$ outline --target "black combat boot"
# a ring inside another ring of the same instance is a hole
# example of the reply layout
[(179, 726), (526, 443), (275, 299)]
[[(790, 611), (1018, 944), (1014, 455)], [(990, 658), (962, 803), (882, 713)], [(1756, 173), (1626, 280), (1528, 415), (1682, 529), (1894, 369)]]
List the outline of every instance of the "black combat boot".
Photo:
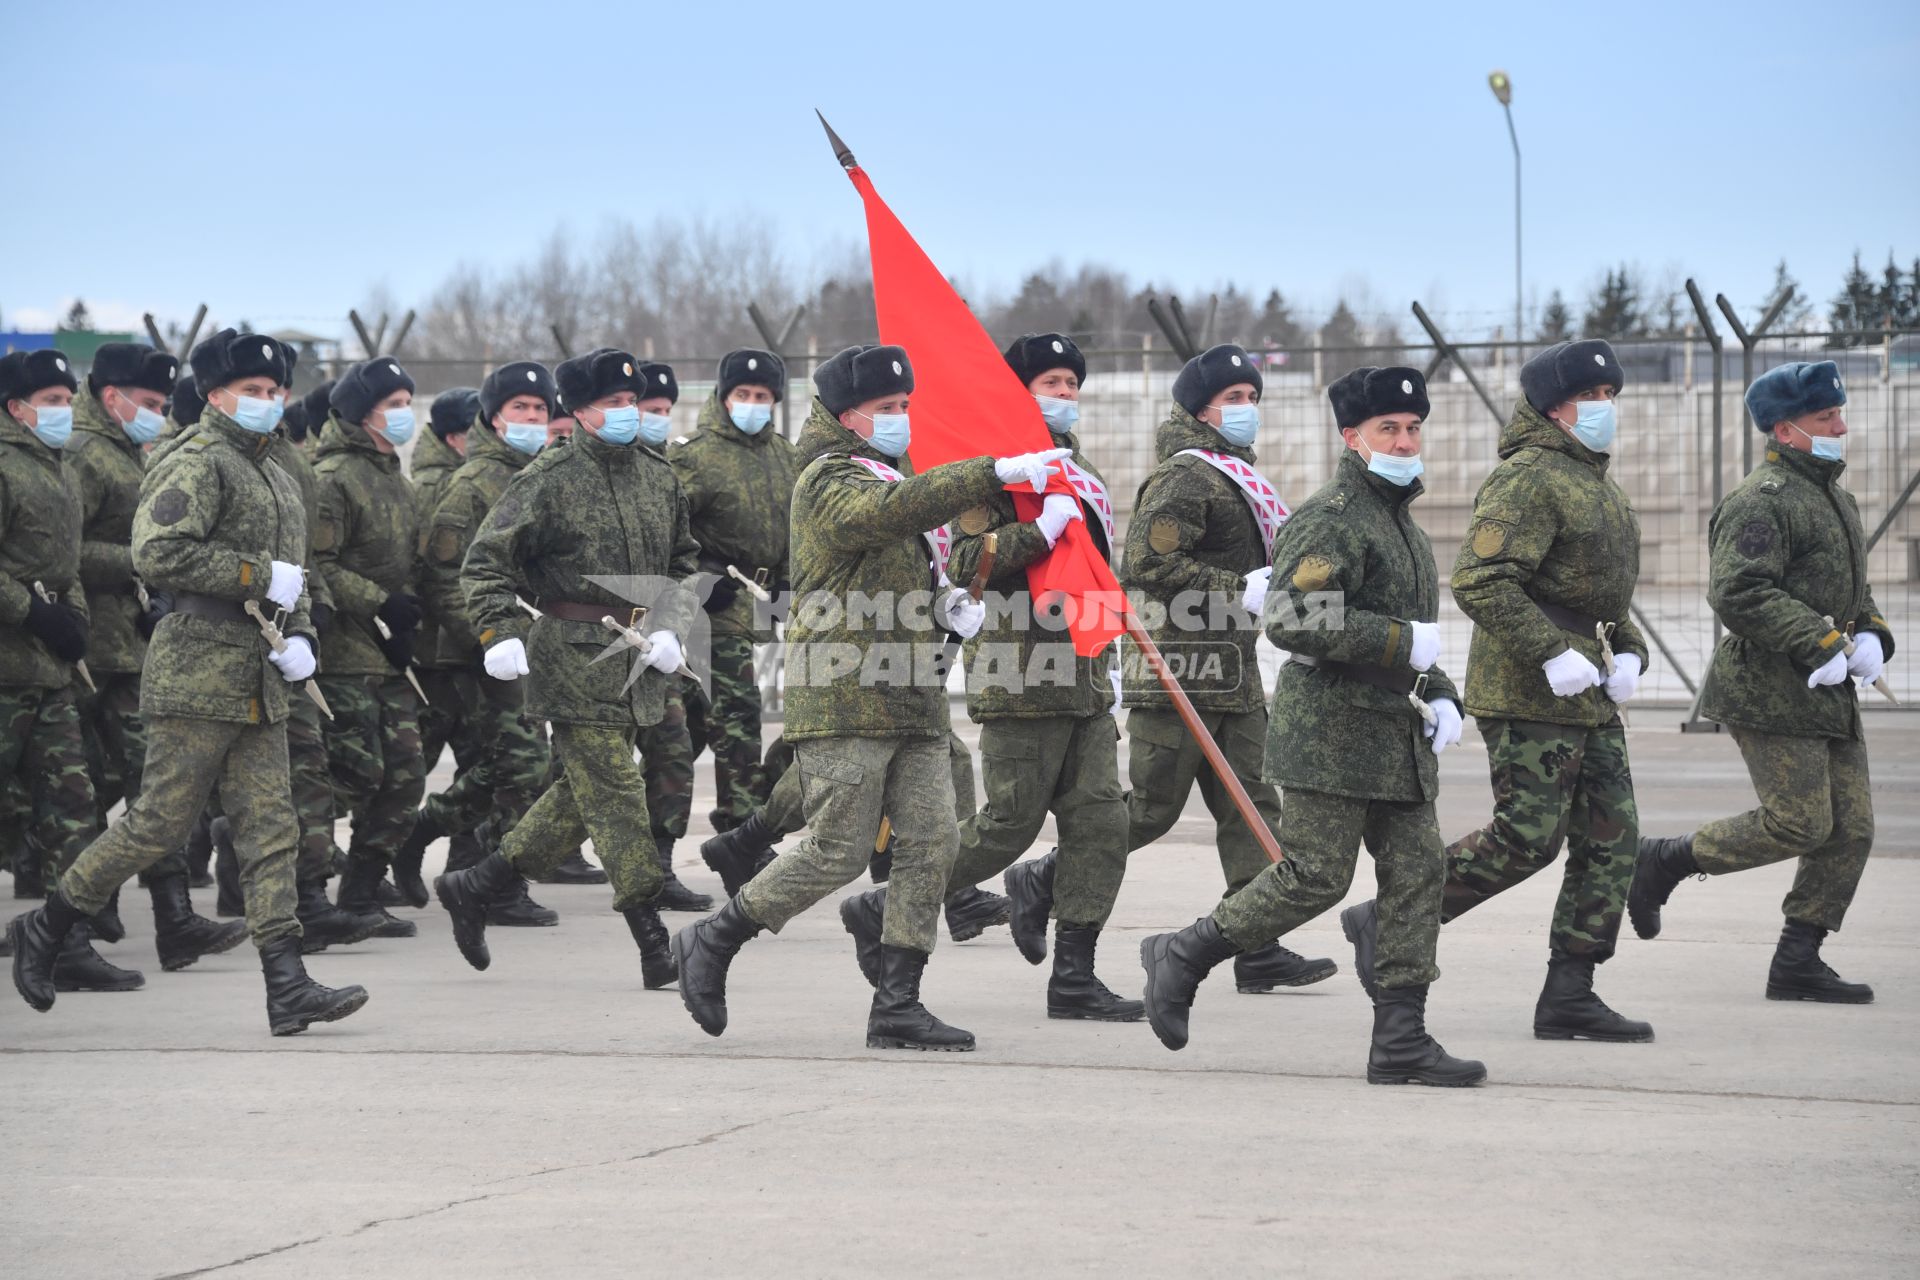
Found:
[(430, 815), (429, 810), (423, 806), (417, 813), (410, 833), (393, 855), (391, 866), (393, 885), (405, 905), (418, 909), (428, 906), (429, 894), (422, 877), (422, 867), (426, 849), (434, 841), (449, 834)]
[(1009, 868), (1003, 878), (1008, 906), (1010, 932), (1019, 952), (1030, 964), (1039, 965), (1047, 955), (1047, 932), (1053, 905), (1053, 889), (1059, 851), (1055, 848), (1040, 858), (1020, 862)]
[(657, 856), (663, 877), (663, 885), (653, 904), (659, 910), (693, 912), (706, 912), (713, 909), (714, 903), (711, 896), (695, 892), (679, 880), (672, 866), (673, 837), (657, 836), (656, 841)]
[(201, 888), (214, 887), (215, 881), (211, 869), (213, 848), (208, 821), (204, 812), (195, 824), (184, 846), (184, 851), (189, 870), (189, 883), (191, 888)]
[(736, 896), (764, 864), (761, 859), (764, 854), (770, 859), (772, 850), (779, 837), (766, 822), (763, 810), (757, 809), (737, 827), (704, 841), (700, 847), (700, 856), (709, 869), (719, 876), (728, 897)]
[(39, 900), (47, 897), (42, 871), (42, 864), (37, 850), (30, 848), (24, 841), (16, 848), (12, 864), (13, 882), (13, 898), (21, 900)]
[(1370, 999), (1378, 1001), (1379, 991), (1374, 979), (1374, 962), (1376, 949), (1378, 916), (1376, 900), (1367, 900), (1342, 910), (1340, 918), (1344, 935), (1354, 948), (1356, 976)]
[(368, 992), (358, 984), (332, 990), (312, 980), (304, 970), (299, 940), (289, 937), (275, 940), (259, 949), (267, 996), (266, 1003), (271, 1034), (278, 1036), (297, 1034), (317, 1022), (330, 1022), (345, 1018), (367, 1003)]
[(380, 916), (355, 914), (336, 907), (327, 897), (325, 878), (299, 880), (297, 885), (296, 916), (302, 928), (301, 952), (315, 953), (336, 945), (351, 945), (372, 938), (385, 921)]
[(1785, 924), (1770, 967), (1766, 990), (1767, 999), (1857, 1004), (1873, 1003), (1874, 993), (1868, 984), (1846, 982), (1820, 958), (1820, 947), (1829, 930), (1813, 924), (1789, 919)]
[(435, 895), (449, 915), (455, 942), (463, 956), (473, 968), (484, 971), (490, 965), (490, 955), (485, 939), (488, 903), (519, 875), (503, 855), (493, 852), (469, 869), (441, 874), (433, 883)]
[(622, 913), (640, 953), (642, 969), (643, 986), (648, 989), (657, 989), (671, 985), (677, 980), (678, 972), (672, 953), (669, 935), (655, 908), (649, 904), (625, 909)]
[(88, 924), (93, 936), (99, 940), (111, 944), (123, 941), (126, 935), (124, 925), (119, 912), (120, 889), (116, 888), (101, 911), (89, 919)]
[(841, 902), (839, 912), (845, 929), (854, 939), (856, 961), (864, 978), (876, 989), (881, 981), (881, 963), (880, 954), (887, 890), (880, 888), (849, 897)]
[(222, 953), (232, 949), (248, 936), (248, 927), (244, 921), (221, 923), (198, 916), (193, 910), (185, 872), (176, 872), (153, 879), (148, 887), (156, 926), (156, 947), (163, 970), (171, 972), (186, 968), (203, 956)]
[(339, 908), (353, 914), (379, 917), (380, 923), (373, 936), (383, 938), (409, 938), (417, 935), (417, 927), (414, 922), (394, 917), (380, 905), (379, 892), (385, 871), (381, 864), (367, 859), (350, 857), (348, 869), (341, 879), (336, 898)]
[(867, 1027), (867, 1047), (878, 1049), (906, 1049), (943, 1052), (970, 1052), (976, 1047), (973, 1034), (944, 1023), (925, 1008), (920, 999), (920, 983), (929, 955), (909, 947), (881, 946), (881, 978), (873, 996)]
[(679, 988), (683, 1004), (693, 1018), (710, 1036), (720, 1036), (727, 1026), (726, 983), (729, 966), (743, 944), (763, 930), (745, 911), (738, 898), (730, 899), (718, 912), (680, 931), (674, 937), (670, 948), (680, 977)]
[(1634, 930), (1641, 939), (1651, 940), (1658, 936), (1662, 927), (1661, 910), (1679, 882), (1691, 875), (1703, 875), (1693, 856), (1693, 835), (1676, 837), (1643, 838), (1639, 841), (1635, 868), (1627, 900), (1627, 911)]
[(1240, 953), (1234, 959), (1234, 973), (1237, 991), (1252, 994), (1268, 993), (1279, 987), (1302, 987), (1322, 981), (1338, 973), (1337, 964), (1329, 958), (1305, 958), (1275, 942), (1257, 950)]
[(31, 1007), (40, 1012), (50, 1011), (55, 1001), (54, 967), (66, 940), (86, 919), (61, 893), (50, 894), (43, 906), (15, 917), (9, 924), (7, 932), (12, 949), (12, 972), (15, 989)]
[(209, 836), (215, 851), (214, 866), (217, 889), (216, 914), (222, 918), (244, 917), (245, 913), (244, 899), (240, 885), (237, 852), (231, 836), (231, 827), (225, 815), (212, 819), (209, 825)]
[(1427, 1031), (1423, 1020), (1429, 987), (1424, 985), (1381, 990), (1375, 1002), (1373, 1035), (1366, 1076), (1370, 1084), (1421, 1084), (1443, 1087), (1477, 1086), (1487, 1078), (1482, 1062), (1451, 1057)]
[(1047, 988), (1047, 1010), (1049, 1018), (1120, 1022), (1138, 1021), (1145, 1015), (1143, 1002), (1120, 998), (1100, 981), (1095, 973), (1094, 958), (1100, 925), (1070, 926), (1062, 922), (1056, 927), (1053, 972)]
[(1550, 952), (1547, 978), (1535, 1008), (1534, 1037), (1544, 1040), (1587, 1040), (1628, 1043), (1649, 1042), (1655, 1038), (1650, 1023), (1626, 1019), (1607, 1006), (1592, 990), (1596, 961), (1590, 957), (1575, 956), (1556, 949)]
[(950, 937), (954, 942), (965, 942), (980, 936), (986, 928), (1007, 923), (1010, 917), (1011, 904), (1006, 897), (975, 887), (961, 890), (946, 900), (944, 911), (945, 919)]
[(1211, 917), (1200, 917), (1193, 925), (1177, 932), (1150, 936), (1141, 943), (1141, 961), (1146, 973), (1143, 1006), (1156, 1035), (1169, 1050), (1179, 1050), (1188, 1043), (1191, 1006), (1199, 984), (1213, 968), (1235, 954), (1239, 948), (1224, 935)]
[(481, 836), (480, 832), (469, 832), (451, 836), (444, 871), (448, 872), (467, 870), (478, 864), (492, 847)]
[(512, 882), (497, 896), (487, 904), (487, 921), (489, 925), (504, 927), (555, 927), (560, 921), (559, 913), (538, 903), (531, 898), (527, 879), (517, 873)]
[(579, 848), (575, 848), (551, 871), (537, 878), (541, 883), (563, 885), (595, 885), (608, 883), (609, 877), (604, 870), (588, 862)]
[(144, 987), (144, 975), (138, 971), (121, 968), (112, 964), (93, 950), (85, 929), (70, 930), (63, 940), (55, 961), (52, 976), (55, 989), (62, 992), (119, 992), (139, 990)]

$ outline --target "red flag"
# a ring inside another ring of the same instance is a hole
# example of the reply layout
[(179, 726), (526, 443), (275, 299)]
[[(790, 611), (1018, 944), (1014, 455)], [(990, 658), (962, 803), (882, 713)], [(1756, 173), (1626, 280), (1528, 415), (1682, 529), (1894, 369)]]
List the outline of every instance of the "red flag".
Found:
[[(877, 193), (864, 169), (849, 165), (848, 172), (865, 205), (879, 333), (883, 342), (908, 349), (917, 384), (911, 400), (912, 440), (909, 456), (916, 470), (990, 453), (996, 456), (1040, 451), (1054, 446), (1034, 398), (1011, 369), (982, 325)], [(1083, 521), (1070, 522), (1051, 553), (1028, 569), (1029, 589), (1037, 603), (1056, 591), (1070, 598), (1074, 650), (1083, 657), (1095, 655), (1121, 633), (1121, 588)], [(1043, 500), (1023, 484), (1012, 491), (1016, 512), (1026, 521), (1038, 516)], [(1065, 479), (1056, 474), (1048, 492), (1074, 493)]]

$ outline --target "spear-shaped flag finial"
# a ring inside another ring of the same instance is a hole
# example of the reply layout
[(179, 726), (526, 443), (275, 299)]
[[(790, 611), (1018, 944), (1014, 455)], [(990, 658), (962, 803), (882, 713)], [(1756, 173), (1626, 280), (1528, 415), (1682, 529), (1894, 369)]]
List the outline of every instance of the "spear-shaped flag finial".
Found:
[(851, 170), (855, 168), (857, 163), (850, 149), (826, 121), (822, 113), (816, 107), (816, 113), (834, 151), (836, 160), (846, 169)]

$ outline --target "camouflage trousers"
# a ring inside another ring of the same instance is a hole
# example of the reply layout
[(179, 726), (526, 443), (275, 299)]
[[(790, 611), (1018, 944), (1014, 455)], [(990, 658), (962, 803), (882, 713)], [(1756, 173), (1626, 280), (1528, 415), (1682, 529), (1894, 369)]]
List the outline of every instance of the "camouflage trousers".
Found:
[(83, 914), (96, 914), (122, 882), (168, 857), (183, 845), (215, 785), (232, 828), (250, 932), (257, 947), (302, 933), (295, 915), (296, 846), (298, 827), (289, 793), (287, 738), (284, 724), (246, 724), (158, 715), (147, 721), (148, 750), (141, 793), (119, 820), (82, 851), (60, 880), (63, 893)]
[(652, 819), (652, 833), (660, 839), (677, 840), (684, 837), (689, 829), (697, 749), (688, 725), (687, 691), (698, 691), (694, 681), (669, 681), (660, 722), (640, 728), (635, 741), (640, 753), (647, 807)]
[(1564, 842), (1569, 854), (1550, 932), (1551, 948), (1603, 962), (1613, 954), (1637, 852), (1638, 820), (1624, 730), (1617, 716), (1611, 724), (1592, 729), (1544, 723), (1484, 718), (1477, 723), (1487, 744), (1495, 807), (1491, 823), (1450, 845), (1442, 918), (1448, 922), (1554, 862)]
[(524, 696), (518, 685), (493, 680), (478, 669), (425, 669), (419, 673), (431, 701), (420, 713), (424, 771), (431, 772), (443, 748), (451, 747), (457, 768), (452, 784), (445, 790), (427, 796), (422, 807), (432, 821), (449, 834), (466, 834), (492, 817), (497, 834), (503, 835), (524, 815), (546, 784), (551, 764), (542, 726), (523, 714)]
[(958, 843), (953, 817), (951, 748), (938, 737), (848, 737), (808, 739), (797, 743), (794, 771), (799, 777), (808, 836), (794, 850), (779, 857), (740, 891), (740, 904), (752, 919), (777, 933), (795, 917), (866, 872), (883, 815), (891, 821), (894, 841), (891, 877), (885, 897), (882, 943), (931, 954)]
[(754, 646), (750, 636), (714, 635), (711, 646), (711, 699), (694, 680), (683, 682), (686, 724), (696, 755), (703, 749), (713, 753), (717, 803), (709, 818), (715, 831), (724, 832), (737, 826), (768, 798), (770, 787), (761, 770), (762, 744), (761, 695), (755, 679)]
[(987, 799), (985, 808), (960, 824), (958, 854), (948, 888), (950, 893), (976, 885), (1006, 870), (1033, 845), (1049, 812), (1056, 817), (1059, 850), (1054, 879), (1054, 916), (1065, 925), (1105, 925), (1120, 889), (1127, 862), (1128, 804), (1118, 781), (1117, 726), (1111, 715), (1099, 716), (985, 720), (980, 729), (981, 766)]
[[(1196, 781), (1215, 824), (1215, 838), (1228, 896), (1242, 889), (1271, 864), (1175, 710), (1135, 708), (1128, 713), (1130, 795), (1127, 849), (1138, 849), (1164, 836), (1179, 818)], [(1264, 708), (1243, 714), (1201, 710), (1200, 716), (1257, 809), (1277, 835), (1280, 828), (1281, 808), (1278, 790), (1262, 778), (1269, 716)]]
[(290, 791), (298, 828), (297, 871), (300, 883), (326, 880), (332, 873), (332, 855), (334, 848), (334, 794), (322, 714), (309, 698), (303, 694), (289, 699), (289, 715), (286, 725)]
[(99, 830), (94, 792), (86, 758), (80, 713), (72, 688), (51, 689), (15, 686), (0, 688), (0, 778), (18, 781), (18, 798), (26, 803), (5, 814), (14, 829), (0, 834), (0, 847), (10, 848), (28, 869), (37, 867), (50, 887)]
[[(807, 825), (802, 799), (801, 776), (798, 769), (790, 767), (783, 771), (772, 789), (765, 807), (764, 819), (777, 839), (801, 830)], [(967, 823), (977, 812), (976, 787), (971, 753), (957, 734), (950, 731), (948, 737), (950, 781), (953, 789), (955, 821), (957, 825)]]
[(500, 853), (523, 874), (536, 879), (551, 873), (567, 855), (589, 838), (613, 888), (615, 910), (644, 905), (657, 897), (664, 882), (653, 841), (643, 781), (634, 754), (634, 732), (606, 726), (571, 725), (557, 722), (552, 725), (555, 756), (565, 762), (561, 776), (542, 793), (501, 844)]
[(403, 675), (319, 678), (320, 687), (335, 717), (325, 729), (336, 816), (351, 814), (350, 858), (388, 865), (394, 852), (410, 833), (425, 789), (425, 773), (418, 719), (419, 701)]
[(1695, 833), (1693, 855), (1701, 870), (1716, 876), (1795, 858), (1799, 863), (1793, 886), (1782, 903), (1785, 917), (1838, 931), (1867, 864), (1875, 831), (1866, 744), (1854, 740), (1776, 735), (1732, 727), (1731, 732), (1745, 761), (1761, 805), (1745, 813), (1702, 825)]
[(89, 692), (82, 686), (75, 688), (88, 766), (93, 785), (99, 829), (106, 827), (108, 814), (121, 800), (129, 801), (139, 793), (146, 751), (146, 737), (139, 710), (140, 678), (137, 673), (95, 674), (97, 689)]
[(1428, 985), (1438, 977), (1436, 955), (1446, 863), (1445, 848), (1432, 802), (1400, 802), (1348, 797), (1290, 787), (1282, 798), (1287, 837), (1284, 861), (1269, 864), (1250, 884), (1221, 903), (1212, 916), (1226, 936), (1246, 951), (1259, 948), (1335, 906), (1350, 889), (1360, 846), (1374, 857), (1377, 883), (1378, 929), (1375, 972), (1381, 988)]

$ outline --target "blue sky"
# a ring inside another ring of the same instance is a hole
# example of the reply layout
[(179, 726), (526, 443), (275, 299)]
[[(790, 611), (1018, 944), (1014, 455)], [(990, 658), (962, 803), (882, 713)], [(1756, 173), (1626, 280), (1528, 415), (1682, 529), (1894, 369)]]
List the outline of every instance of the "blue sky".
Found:
[(1762, 301), (1780, 257), (1824, 304), (1857, 247), (1871, 264), (1920, 257), (1920, 4), (1878, 3), (1358, 5), (968, 4), (834, 5), (543, 3), (212, 5), (8, 4), (0, 12), (14, 122), (0, 327), (50, 316), (78, 294), (106, 321), (152, 310), (184, 320), (203, 299), (223, 318), (334, 331), (381, 281), (403, 305), (419, 300), (460, 261), (504, 266), (529, 256), (558, 224), (589, 237), (611, 217), (759, 217), (777, 227), (799, 272), (860, 237), (859, 207), (811, 116), (820, 105), (939, 264), (981, 287), (1010, 290), (1023, 270), (1053, 257), (1110, 263), (1167, 286), (1277, 285), (1312, 312), (1364, 279), (1378, 307), (1402, 314), (1415, 296), (1467, 326), (1491, 326), (1512, 308), (1511, 149), (1485, 73), (1509, 71), (1525, 164), (1528, 291), (1582, 293), (1611, 262), (1690, 274), (1745, 307)]

